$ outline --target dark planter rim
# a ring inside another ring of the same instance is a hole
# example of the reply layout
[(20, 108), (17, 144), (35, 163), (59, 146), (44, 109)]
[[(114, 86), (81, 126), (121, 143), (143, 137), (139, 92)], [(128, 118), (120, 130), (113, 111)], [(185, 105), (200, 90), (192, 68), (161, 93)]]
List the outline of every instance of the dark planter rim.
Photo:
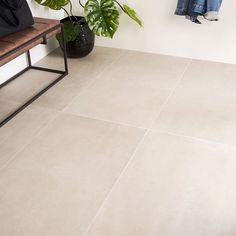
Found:
[(87, 23), (85, 19), (85, 17), (81, 16), (74, 16), (68, 17), (68, 16), (63, 18), (59, 21), (62, 23), (66, 23), (64, 22), (70, 21), (70, 17), (74, 22), (76, 17), (78, 20), (82, 20), (82, 19), (84, 20), (78, 23), (81, 25), (86, 25)]

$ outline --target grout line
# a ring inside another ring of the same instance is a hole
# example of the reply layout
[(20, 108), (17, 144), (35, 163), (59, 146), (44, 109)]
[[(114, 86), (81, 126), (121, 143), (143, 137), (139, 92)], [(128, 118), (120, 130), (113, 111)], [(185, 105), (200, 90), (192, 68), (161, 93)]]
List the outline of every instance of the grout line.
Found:
[(98, 121), (109, 123), (115, 125), (125, 126), (127, 127), (139, 129), (146, 130), (148, 130), (148, 128), (143, 126), (137, 126), (126, 123), (118, 122), (114, 122), (110, 120), (103, 119), (95, 117), (92, 117), (81, 114), (76, 114), (68, 112), (64, 112), (61, 114), (76, 116), (76, 117), (80, 117), (93, 120)]
[[(96, 220), (102, 211), (104, 207), (106, 202), (109, 198), (113, 192), (116, 186), (120, 181), (123, 175), (129, 167), (136, 155), (136, 154), (143, 143), (145, 139), (152, 127), (152, 125), (150, 125), (150, 126), (145, 132), (143, 136), (137, 145), (133, 153), (132, 153), (130, 158), (113, 185), (105, 198), (102, 203), (94, 217), (91, 221), (89, 225), (85, 231), (82, 235), (82, 236), (86, 236), (87, 235), (94, 224)], [(190, 60), (186, 66), (182, 74), (176, 83), (176, 84), (172, 90), (171, 91), (165, 102), (162, 105), (155, 120), (159, 117), (162, 111), (167, 104), (170, 99), (174, 93), (182, 79), (183, 79), (184, 75), (192, 62), (192, 60)]]
[(113, 185), (105, 198), (102, 203), (94, 217), (89, 225), (85, 231), (82, 235), (82, 236), (86, 236), (86, 235), (94, 224), (97, 218), (100, 214), (103, 209), (104, 206), (106, 202), (109, 198), (113, 192), (116, 186), (122, 177), (124, 173), (130, 165), (130, 164), (134, 158), (141, 145), (146, 137), (148, 133), (148, 130), (146, 130), (142, 138), (141, 139), (138, 143), (133, 153), (132, 153), (130, 158), (123, 169)]
[[(17, 155), (25, 150), (35, 139), (36, 138), (39, 136), (43, 129), (44, 130), (50, 124), (58, 117), (60, 113), (55, 110), (55, 112), (57, 112), (57, 115), (56, 115), (47, 122), (37, 129), (37, 130), (32, 136), (26, 144), (22, 146), (19, 150), (14, 153), (11, 158), (7, 161), (6, 162), (0, 169), (1, 172), (5, 170), (13, 161), (17, 159)], [(46, 109), (41, 107), (32, 106), (35, 107), (37, 109)], [(53, 110), (52, 111), (55, 109), (46, 108), (48, 110)], [(32, 105), (31, 105), (27, 108), (30, 109)]]
[(152, 130), (148, 130), (155, 133), (158, 133), (170, 135), (174, 136), (181, 137), (185, 138), (190, 139), (204, 143), (214, 145), (221, 145), (228, 146), (234, 148), (236, 148), (236, 145), (234, 144), (220, 142), (207, 139), (201, 138), (194, 136), (185, 135), (177, 132), (173, 132), (165, 130), (154, 129), (150, 129)]
[(183, 73), (180, 76), (180, 77), (177, 81), (175, 85), (171, 91), (165, 102), (163, 103), (156, 117), (155, 118), (153, 123), (149, 126), (148, 130), (150, 131), (154, 125), (156, 120), (157, 120), (160, 115), (170, 100), (174, 93), (178, 87), (180, 83), (183, 79), (185, 74), (193, 60), (189, 60), (189, 61), (186, 66), (184, 70), (183, 69)]
[[(30, 140), (15, 152), (12, 156), (4, 165), (0, 167), (0, 171), (4, 171), (10, 164), (16, 160), (17, 155), (22, 152), (39, 136), (41, 132), (45, 129), (61, 114), (68, 114), (76, 116), (76, 115), (69, 113), (65, 112), (66, 107), (71, 104), (74, 100), (86, 91), (96, 83), (96, 78), (99, 78), (102, 74), (107, 68), (106, 64), (101, 70), (89, 84), (77, 95), (61, 110), (59, 110), (37, 104), (32, 104), (27, 108), (30, 109), (30, 107), (34, 107), (39, 109), (54, 110), (58, 114), (43, 125), (37, 129), (37, 130)], [(107, 122), (118, 125), (123, 125), (135, 128), (146, 130), (145, 128), (140, 127), (130, 126), (127, 124), (123, 124), (115, 123), (104, 120), (100, 120), (101, 121)], [(114, 65), (121, 57), (122, 59), (122, 57), (121, 53), (110, 65)], [(44, 59), (44, 58), (42, 58), (35, 64), (42, 63)], [(84, 115), (84, 118), (93, 119), (93, 120), (97, 120), (99, 121), (99, 119), (95, 119), (90, 117), (85, 117)], [(52, 52), (58, 49), (56, 49), (50, 53), (54, 53)], [(69, 76), (70, 79), (70, 73), (68, 76)]]
[(95, 77), (86, 87), (79, 92), (79, 94), (74, 97), (61, 111), (61, 112), (65, 112), (66, 108), (71, 105), (74, 101), (84, 93), (88, 91), (91, 87), (92, 88), (97, 81), (97, 79), (101, 77), (102, 73), (106, 71), (105, 70), (110, 66), (113, 66), (117, 61), (118, 60), (123, 56), (121, 55), (115, 59), (111, 64), (107, 65), (104, 66), (104, 69), (103, 67), (99, 73), (98, 71), (98, 73)]
[(177, 132), (172, 132), (172, 131), (156, 129), (141, 127), (128, 124), (119, 122), (111, 122), (113, 121), (103, 119), (90, 117), (88, 116), (80, 115), (64, 112), (60, 114), (63, 114), (68, 115), (90, 119), (95, 121), (99, 121), (109, 123), (113, 125), (117, 125), (124, 126), (131, 128), (137, 128), (135, 129), (145, 130), (149, 132), (160, 133), (186, 138), (191, 139), (202, 142), (212, 144), (221, 145), (225, 145), (229, 146), (236, 147), (236, 144), (232, 144), (228, 143), (219, 142), (208, 139), (200, 138), (196, 136), (185, 135)]
[(99, 121), (109, 123), (113, 125), (117, 125), (124, 126), (131, 128), (132, 128), (149, 131), (157, 133), (169, 134), (170, 135), (187, 138), (202, 142), (212, 144), (225, 145), (229, 146), (236, 147), (236, 145), (227, 143), (219, 142), (208, 139), (200, 138), (196, 136), (185, 135), (177, 132), (172, 132), (172, 131), (156, 129), (142, 127), (140, 126), (136, 126), (125, 123), (117, 122), (111, 122), (113, 121), (97, 118), (91, 117), (83, 115), (79, 115), (71, 113), (64, 112), (60, 114), (70, 115), (72, 116), (84, 118), (96, 121)]
[(81, 96), (86, 92), (95, 84), (97, 76), (98, 78), (100, 75), (100, 74), (96, 76), (96, 78), (95, 78), (86, 86), (85, 87), (85, 88), (81, 90), (78, 94), (74, 96), (70, 102), (61, 110), (61, 112), (65, 112), (65, 111), (70, 104), (72, 104), (77, 98)]
[[(140, 126), (132, 125), (127, 123), (117, 122), (113, 122), (113, 121), (100, 118), (96, 117), (88, 116), (81, 114), (77, 114), (70, 112), (66, 112), (65, 110), (68, 105), (72, 103), (75, 99), (81, 95), (82, 94), (78, 94), (63, 110), (61, 110), (62, 113), (72, 115), (89, 119), (101, 121), (113, 124), (126, 126), (135, 128), (147, 130), (151, 130), (153, 123), (153, 121), (149, 126), (149, 127)], [(171, 89), (160, 89), (163, 90), (169, 90), (170, 92), (170, 93), (167, 97), (164, 103), (162, 104), (157, 116), (154, 119), (154, 123), (159, 116), (163, 109), (170, 99), (176, 89), (183, 78), (183, 77), (193, 60), (189, 60), (189, 61), (186, 66), (176, 83), (176, 85)], [(88, 87), (86, 88), (80, 93), (82, 93), (86, 90), (87, 92), (88, 88)], [(89, 87), (93, 85), (94, 83), (92, 82), (89, 86)], [(115, 63), (114, 61), (112, 64)], [(103, 72), (102, 70), (101, 74)]]

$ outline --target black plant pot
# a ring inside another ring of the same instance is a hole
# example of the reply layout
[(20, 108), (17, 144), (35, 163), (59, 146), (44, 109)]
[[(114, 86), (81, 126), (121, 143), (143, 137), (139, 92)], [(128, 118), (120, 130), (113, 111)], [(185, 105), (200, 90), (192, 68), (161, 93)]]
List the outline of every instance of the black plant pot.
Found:
[[(94, 48), (95, 36), (88, 26), (87, 22), (85, 21), (84, 17), (81, 17), (77, 16), (75, 17), (81, 21), (80, 26), (80, 32), (76, 40), (72, 41), (66, 43), (67, 55), (70, 58), (79, 58), (87, 56), (93, 49)], [(67, 17), (63, 19), (62, 18), (61, 23), (64, 23), (70, 20), (69, 17)]]

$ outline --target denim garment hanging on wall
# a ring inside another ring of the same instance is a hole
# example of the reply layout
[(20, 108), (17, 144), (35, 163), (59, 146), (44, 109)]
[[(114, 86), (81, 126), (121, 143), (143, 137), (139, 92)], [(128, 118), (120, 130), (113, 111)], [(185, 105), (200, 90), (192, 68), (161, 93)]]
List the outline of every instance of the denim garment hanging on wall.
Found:
[(216, 21), (219, 19), (218, 14), (221, 6), (222, 0), (178, 0), (177, 8), (175, 12), (176, 15), (185, 16), (193, 22), (198, 24), (202, 24), (201, 23), (198, 19), (198, 15), (204, 16), (205, 19), (212, 21)]

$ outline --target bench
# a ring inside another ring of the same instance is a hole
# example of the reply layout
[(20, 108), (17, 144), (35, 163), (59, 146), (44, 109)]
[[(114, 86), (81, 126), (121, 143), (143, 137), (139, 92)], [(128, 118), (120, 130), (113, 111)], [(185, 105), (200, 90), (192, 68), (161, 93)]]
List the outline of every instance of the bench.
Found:
[[(38, 98), (67, 75), (68, 75), (68, 66), (67, 61), (65, 41), (63, 25), (61, 24), (59, 20), (55, 20), (35, 17), (34, 20), (35, 21), (34, 25), (28, 28), (16, 33), (11, 34), (7, 36), (0, 38), (0, 67), (4, 65), (22, 54), (26, 53), (27, 59), (27, 67), (0, 85), (0, 89), (7, 85), (14, 80), (27, 71), (31, 69), (49, 72), (59, 74), (59, 76), (47, 86), (35, 95), (29, 99), (22, 105), (2, 120), (0, 122), (0, 128), (4, 125)], [(60, 32), (62, 33), (63, 42), (62, 49), (63, 47), (64, 65), (64, 70), (57, 70), (35, 66), (31, 62), (30, 49), (31, 49), (40, 44), (47, 44), (48, 39), (55, 36), (55, 35)]]

